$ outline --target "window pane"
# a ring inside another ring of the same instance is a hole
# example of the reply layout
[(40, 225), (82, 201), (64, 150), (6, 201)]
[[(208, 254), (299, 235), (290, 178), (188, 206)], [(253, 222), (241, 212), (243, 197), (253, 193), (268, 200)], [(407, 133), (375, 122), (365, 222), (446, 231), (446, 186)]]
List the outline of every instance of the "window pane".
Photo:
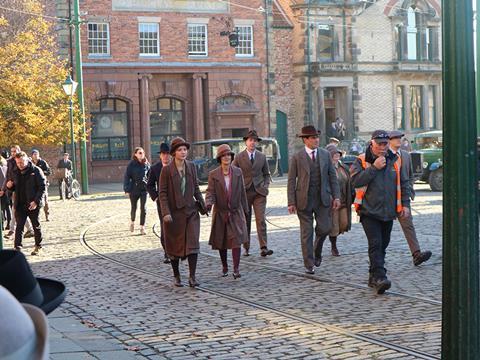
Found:
[(169, 110), (171, 109), (171, 103), (169, 98), (162, 98), (158, 100), (159, 105), (159, 109), (164, 110), (164, 109)]
[(109, 160), (109, 142), (108, 138), (102, 138), (96, 139), (92, 137), (92, 159), (95, 160)]
[(408, 19), (407, 30), (407, 50), (408, 60), (417, 60), (417, 29), (416, 12), (411, 6), (408, 10), (407, 21)]
[(333, 60), (333, 48), (334, 50), (333, 43), (334, 40), (333, 35), (333, 25), (319, 25), (318, 30), (318, 37), (317, 52), (319, 61), (329, 61)]
[(396, 125), (395, 125), (397, 129), (403, 129), (405, 128), (405, 124), (404, 117), (405, 119), (404, 98), (404, 87), (402, 86), (397, 86), (396, 91)]
[(100, 103), (101, 111), (114, 111), (114, 100), (112, 99), (102, 99)]
[(410, 86), (410, 121), (412, 129), (419, 129), (423, 127), (422, 101), (423, 99), (422, 86)]
[(88, 27), (88, 51), (90, 55), (109, 55), (109, 27), (107, 23), (89, 23), (87, 29)]
[(119, 112), (126, 112), (127, 110), (127, 103), (123, 101), (119, 100), (116, 100), (115, 104), (116, 106), (116, 111)]
[(172, 99), (172, 105), (173, 105), (172, 109), (177, 110), (182, 110), (182, 102), (176, 99)]
[(151, 101), (150, 99), (149, 106), (149, 110), (152, 111), (157, 111), (158, 107), (157, 109), (157, 99), (152, 99)]
[(202, 24), (203, 25), (195, 24), (188, 24), (188, 51), (189, 55), (194, 55), (207, 56), (207, 26)]
[(139, 39), (140, 55), (159, 55), (159, 29), (158, 24), (154, 23), (139, 23)]
[(235, 49), (236, 55), (241, 56), (253, 56), (253, 26), (236, 26), (235, 30), (238, 36), (238, 45)]

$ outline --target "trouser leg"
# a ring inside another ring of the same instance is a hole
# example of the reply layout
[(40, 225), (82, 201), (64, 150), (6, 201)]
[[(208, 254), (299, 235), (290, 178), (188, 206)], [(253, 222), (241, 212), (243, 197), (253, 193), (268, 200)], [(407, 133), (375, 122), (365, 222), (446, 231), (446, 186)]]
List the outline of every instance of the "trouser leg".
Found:
[(253, 208), (253, 203), (256, 193), (253, 188), (252, 192), (253, 185), (250, 189), (248, 189), (246, 193), (247, 195), (248, 211), (246, 220), (247, 224), (247, 231), (248, 237), (247, 235), (247, 240), (243, 245), (244, 249), (249, 250), (250, 246), (251, 230), (252, 212), (253, 212), (252, 206)]
[(307, 268), (311, 268), (314, 266), (313, 245), (313, 212), (306, 210), (298, 210), (297, 215), (300, 221), (300, 232), (302, 253), (304, 261), (304, 266)]
[(321, 258), (323, 246), (325, 240), (327, 236), (330, 232), (332, 227), (332, 222), (331, 207), (326, 207), (320, 206), (313, 210), (315, 215), (315, 223), (316, 221), (315, 230), (315, 237), (314, 250), (315, 258)]
[(385, 229), (383, 226), (382, 221), (366, 216), (361, 216), (361, 222), (368, 240), (368, 249), (370, 265), (370, 269), (369, 272), (373, 274), (373, 276), (378, 278), (385, 276), (385, 270), (384, 266), (385, 258), (385, 252), (386, 248), (383, 239)]
[(142, 193), (140, 196), (140, 225), (145, 225), (145, 220), (147, 216), (147, 193)]
[(140, 195), (138, 195), (130, 193), (131, 211), (131, 221), (134, 222), (136, 217), (137, 204), (139, 199)]
[(43, 239), (42, 235), (41, 226), (39, 220), (40, 209), (38, 207), (34, 210), (30, 211), (28, 211), (28, 217), (30, 218), (33, 228), (35, 241), (35, 245), (41, 247), (41, 244)]
[(411, 214), (407, 217), (398, 217), (398, 220), (402, 228), (403, 232), (408, 244), (411, 254), (414, 255), (415, 253), (420, 251), (420, 247), (413, 222), (413, 218)]
[(160, 231), (161, 231), (160, 235), (160, 239), (161, 245), (164, 251), (165, 251), (165, 242), (164, 229), (164, 225), (162, 217), (160, 203), (158, 198), (156, 202), (157, 211), (160, 222)]
[(19, 207), (15, 209), (16, 228), (15, 229), (15, 238), (14, 247), (18, 247), (22, 246), (22, 244), (24, 229), (25, 223), (28, 217), (26, 208), (23, 207), (25, 206), (19, 206)]
[(265, 216), (266, 210), (266, 206), (267, 200), (266, 196), (261, 196), (263, 195), (256, 194), (253, 200), (253, 209), (255, 213), (256, 226), (257, 230), (257, 235), (259, 243), (260, 248), (267, 248), (267, 235), (266, 214)]

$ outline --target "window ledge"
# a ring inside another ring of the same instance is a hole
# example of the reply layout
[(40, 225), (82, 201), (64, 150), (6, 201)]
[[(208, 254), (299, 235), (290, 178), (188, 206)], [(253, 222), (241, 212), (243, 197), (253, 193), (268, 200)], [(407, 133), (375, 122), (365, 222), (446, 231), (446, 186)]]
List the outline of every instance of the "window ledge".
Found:
[(102, 60), (106, 60), (114, 58), (110, 55), (91, 55), (89, 54), (87, 58), (89, 59)]
[(146, 59), (156, 59), (156, 60), (164, 58), (160, 55), (144, 55), (140, 54), (139, 57), (139, 59), (145, 60)]
[(240, 59), (249, 59), (249, 60), (257, 58), (253, 55), (237, 55), (236, 53), (235, 58)]
[(191, 59), (207, 59), (208, 57), (208, 55), (188, 55), (188, 58)]

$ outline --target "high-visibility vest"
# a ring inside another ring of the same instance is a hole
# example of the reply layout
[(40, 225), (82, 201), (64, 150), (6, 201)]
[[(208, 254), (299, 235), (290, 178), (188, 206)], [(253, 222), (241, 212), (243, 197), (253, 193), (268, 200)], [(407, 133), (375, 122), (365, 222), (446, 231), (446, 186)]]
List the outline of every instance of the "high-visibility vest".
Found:
[[(400, 174), (401, 162), (401, 158), (397, 152), (397, 159), (394, 164), (394, 168), (396, 172), (396, 212), (398, 213), (402, 212), (403, 208), (401, 198), (401, 179)], [(368, 185), (366, 185), (359, 188), (356, 188), (355, 191), (354, 208), (358, 214), (362, 204)], [(363, 169), (365, 169), (371, 166), (371, 164), (366, 162), (365, 158), (365, 154), (362, 154), (357, 157), (361, 162)]]

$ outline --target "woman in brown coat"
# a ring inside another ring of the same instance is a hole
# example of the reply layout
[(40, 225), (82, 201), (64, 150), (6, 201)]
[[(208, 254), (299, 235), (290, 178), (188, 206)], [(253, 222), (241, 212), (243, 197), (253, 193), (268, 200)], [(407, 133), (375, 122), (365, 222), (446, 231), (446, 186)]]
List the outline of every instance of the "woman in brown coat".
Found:
[(342, 163), (340, 159), (343, 154), (335, 145), (331, 144), (326, 147), (326, 148), (330, 153), (334, 167), (335, 167), (340, 190), (340, 195), (341, 207), (333, 212), (332, 217), (332, 228), (329, 237), (331, 244), (331, 251), (333, 256), (340, 256), (337, 246), (337, 239), (338, 235), (347, 232), (351, 229), (351, 217), (352, 195), (352, 191), (350, 179), (350, 175), (348, 167)]
[(161, 211), (163, 216), (165, 235), (165, 252), (171, 260), (175, 286), (183, 286), (180, 277), (178, 260), (188, 258), (190, 276), (188, 281), (191, 288), (199, 285), (195, 277), (197, 259), (200, 247), (199, 243), (200, 223), (199, 211), (205, 212), (205, 204), (198, 185), (196, 169), (194, 164), (186, 159), (190, 145), (183, 138), (174, 138), (171, 143), (171, 153), (173, 160), (169, 165), (163, 168), (160, 177), (159, 192)]
[(221, 165), (209, 173), (206, 197), (207, 209), (210, 210), (213, 205), (212, 222), (212, 228), (209, 243), (214, 250), (219, 250), (223, 268), (222, 273), (224, 277), (228, 276), (227, 249), (231, 249), (234, 266), (233, 277), (236, 279), (241, 277), (239, 270), (241, 247), (242, 244), (247, 241), (248, 235), (246, 223), (246, 217), (248, 213), (248, 207), (242, 172), (240, 168), (231, 165), (234, 155), (228, 144), (224, 144), (218, 147), (217, 154), (217, 160)]

